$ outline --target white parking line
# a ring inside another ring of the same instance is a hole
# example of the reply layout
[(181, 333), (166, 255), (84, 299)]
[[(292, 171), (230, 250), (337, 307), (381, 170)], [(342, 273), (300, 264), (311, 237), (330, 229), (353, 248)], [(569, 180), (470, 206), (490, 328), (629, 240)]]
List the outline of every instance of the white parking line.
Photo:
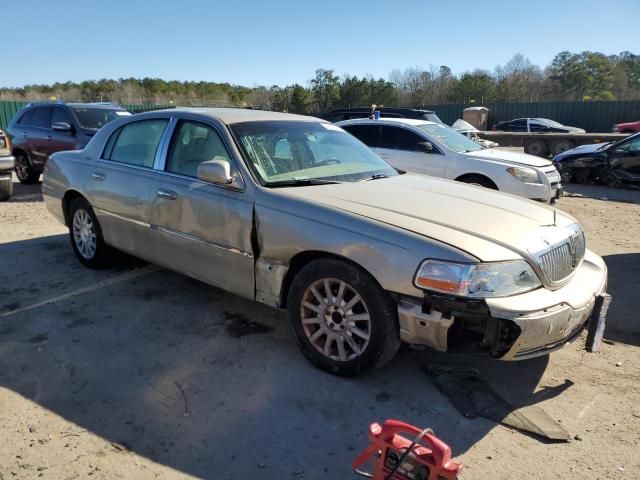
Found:
[(75, 296), (126, 281), (145, 275), (161, 270), (161, 267), (150, 265), (142, 268), (133, 270), (128, 272), (96, 283), (59, 296), (44, 300), (28, 306), (22, 307), (6, 312), (0, 314), (0, 318), (2, 318), (33, 309)]

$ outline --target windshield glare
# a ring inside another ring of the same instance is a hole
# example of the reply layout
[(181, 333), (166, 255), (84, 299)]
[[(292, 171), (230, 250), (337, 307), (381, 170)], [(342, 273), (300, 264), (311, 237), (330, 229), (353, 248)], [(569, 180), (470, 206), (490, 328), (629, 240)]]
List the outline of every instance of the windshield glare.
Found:
[(330, 123), (291, 121), (260, 121), (235, 124), (231, 128), (252, 168), (258, 175), (262, 183), (268, 186), (270, 182), (276, 182), (314, 179), (323, 181), (354, 182), (368, 179), (375, 175), (396, 176), (397, 172), (388, 164), (361, 142), (340, 128)]
[(91, 129), (98, 129), (120, 116), (131, 115), (128, 111), (123, 110), (100, 108), (72, 108), (78, 122), (82, 128)]
[(417, 126), (438, 142), (450, 149), (458, 153), (464, 153), (482, 150), (481, 146), (464, 135), (449, 127), (437, 124), (423, 124)]

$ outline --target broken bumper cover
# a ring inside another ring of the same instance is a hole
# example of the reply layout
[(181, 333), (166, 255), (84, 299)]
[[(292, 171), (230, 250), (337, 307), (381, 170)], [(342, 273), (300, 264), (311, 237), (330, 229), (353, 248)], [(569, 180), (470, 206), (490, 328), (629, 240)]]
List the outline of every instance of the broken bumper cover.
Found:
[[(485, 316), (492, 328), (487, 328), (487, 337), (484, 342), (493, 356), (502, 360), (519, 360), (544, 355), (558, 349), (581, 333), (590, 317), (594, 307), (596, 297), (605, 292), (607, 281), (607, 269), (603, 260), (588, 249), (583, 261), (568, 284), (556, 290), (541, 288), (525, 293), (508, 297), (485, 299), (485, 312), (474, 302), (475, 308), (469, 308), (472, 304), (468, 304), (464, 310), (477, 316)], [(454, 322), (454, 316), (450, 313), (444, 315), (437, 309), (432, 309), (427, 314), (421, 301), (403, 298), (398, 300), (398, 313), (401, 339), (408, 343), (428, 346), (440, 351), (446, 351), (448, 331)], [(458, 310), (453, 305), (444, 310)]]
[(568, 284), (559, 289), (553, 291), (542, 288), (523, 294), (504, 298), (486, 299), (492, 318), (506, 321), (516, 325), (520, 331), (508, 350), (496, 356), (503, 360), (519, 360), (544, 355), (558, 349), (579, 335), (586, 325), (592, 313), (597, 296), (605, 292), (607, 281), (607, 268), (603, 260), (593, 252), (587, 250), (584, 260)]

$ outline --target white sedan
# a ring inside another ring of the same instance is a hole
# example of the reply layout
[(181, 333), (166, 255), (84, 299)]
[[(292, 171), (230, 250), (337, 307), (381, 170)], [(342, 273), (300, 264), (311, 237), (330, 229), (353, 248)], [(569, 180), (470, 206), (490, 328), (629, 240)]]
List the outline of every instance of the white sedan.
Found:
[(410, 172), (435, 176), (477, 185), (548, 203), (556, 200), (561, 194), (560, 175), (550, 160), (522, 153), (493, 148), (484, 148), (451, 128), (437, 123), (421, 120), (389, 118), (377, 119), (360, 119), (343, 121), (336, 124), (359, 139), (396, 168)]

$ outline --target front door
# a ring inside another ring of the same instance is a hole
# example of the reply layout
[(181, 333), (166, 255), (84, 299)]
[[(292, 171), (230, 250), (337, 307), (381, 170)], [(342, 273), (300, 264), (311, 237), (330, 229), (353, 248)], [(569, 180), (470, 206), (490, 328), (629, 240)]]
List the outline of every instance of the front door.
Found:
[(153, 199), (150, 212), (151, 234), (153, 243), (155, 262), (242, 296), (254, 299), (254, 262), (251, 244), (251, 234), (253, 222), (253, 202), (238, 188), (211, 184), (197, 179), (197, 170), (200, 163), (220, 157), (232, 163), (232, 171), (238, 171), (218, 130), (219, 126), (194, 120), (182, 119), (177, 122), (167, 152), (163, 170), (156, 173), (151, 193)]
[(612, 174), (621, 181), (630, 183), (640, 182), (640, 135), (630, 139), (619, 144), (609, 155), (609, 167)]
[(381, 125), (378, 140), (378, 146), (373, 150), (396, 168), (410, 172), (441, 177), (445, 176), (445, 157), (431, 141), (433, 149), (427, 153), (421, 144), (429, 140), (406, 128), (386, 125)]
[(58, 107), (52, 108), (51, 125), (62, 122), (66, 123), (71, 127), (71, 131), (58, 131), (51, 128), (50, 135), (51, 139), (45, 147), (46, 149), (45, 153), (48, 156), (57, 151), (72, 150), (76, 149), (77, 140), (76, 135), (77, 133), (74, 128), (74, 123), (70, 117), (69, 113), (64, 108)]

